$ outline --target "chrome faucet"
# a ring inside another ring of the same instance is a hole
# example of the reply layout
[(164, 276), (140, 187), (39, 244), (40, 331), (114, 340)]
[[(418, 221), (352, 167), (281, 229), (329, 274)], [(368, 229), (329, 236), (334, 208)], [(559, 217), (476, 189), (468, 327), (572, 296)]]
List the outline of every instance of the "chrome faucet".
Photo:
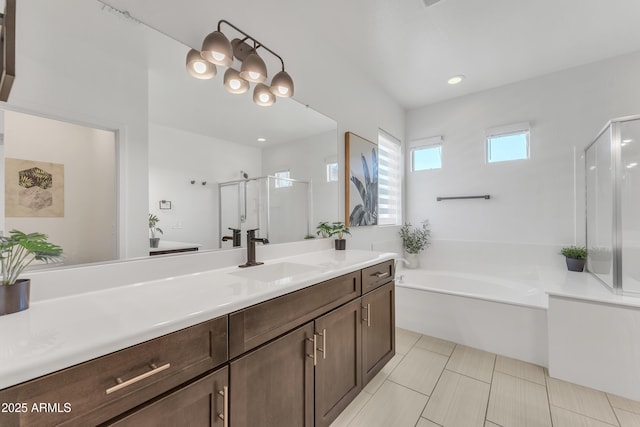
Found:
[(232, 236), (223, 236), (221, 240), (224, 241), (233, 240), (233, 247), (237, 247), (241, 246), (241, 230), (239, 229), (235, 229), (230, 227), (227, 229), (232, 230)]
[(264, 244), (268, 244), (269, 243), (268, 239), (264, 238), (255, 238), (255, 232), (259, 229), (251, 229), (247, 231), (247, 261), (245, 264), (238, 266), (242, 268), (259, 265), (263, 264), (263, 262), (256, 262), (256, 242), (260, 242)]

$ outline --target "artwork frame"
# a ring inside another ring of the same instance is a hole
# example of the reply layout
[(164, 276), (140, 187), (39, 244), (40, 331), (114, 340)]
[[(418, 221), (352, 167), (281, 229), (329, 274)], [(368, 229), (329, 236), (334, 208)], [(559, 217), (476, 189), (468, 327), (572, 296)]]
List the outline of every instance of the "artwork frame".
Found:
[(5, 166), (5, 217), (64, 217), (65, 202), (64, 197), (64, 164), (12, 158), (7, 157), (4, 162)]
[(345, 132), (345, 224), (350, 227), (359, 226), (369, 226), (378, 225), (378, 145), (351, 132)]

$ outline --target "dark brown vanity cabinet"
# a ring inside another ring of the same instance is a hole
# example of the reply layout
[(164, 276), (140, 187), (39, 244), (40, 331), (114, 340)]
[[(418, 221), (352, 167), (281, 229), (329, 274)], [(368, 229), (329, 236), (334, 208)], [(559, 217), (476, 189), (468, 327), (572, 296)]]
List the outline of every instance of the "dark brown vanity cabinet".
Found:
[(328, 426), (348, 405), (355, 398), (362, 388), (361, 315), (360, 298), (351, 302), (315, 320), (316, 341), (315, 368), (315, 427)]
[[(177, 388), (225, 363), (228, 359), (227, 344), (227, 316), (223, 316), (80, 364), (0, 391), (0, 402), (11, 402), (25, 404), (26, 411), (0, 413), (0, 426), (20, 427), (77, 426), (84, 427), (98, 425)], [(32, 410), (42, 403), (56, 405), (53, 409)]]
[(362, 302), (363, 323), (362, 330), (362, 365), (363, 385), (367, 384), (384, 366), (395, 355), (395, 317), (394, 282), (390, 282), (362, 296)]
[(312, 427), (314, 423), (313, 415), (314, 411), (313, 402), (314, 388), (313, 335), (314, 337), (313, 321), (231, 362), (230, 367), (230, 425), (237, 427)]
[(246, 308), (238, 311), (0, 391), (0, 402), (24, 402), (29, 405), (40, 402), (69, 402), (72, 410), (53, 413), (0, 413), (0, 426), (78, 426), (253, 427), (327, 427), (343, 411), (364, 386), (394, 355), (395, 341), (393, 261), (386, 261)]
[(157, 399), (137, 410), (104, 424), (104, 426), (117, 427), (139, 427), (143, 426), (164, 427), (180, 427), (184, 426), (203, 427), (226, 427), (225, 420), (228, 415), (229, 404), (228, 367), (224, 367), (204, 377), (186, 385), (175, 391)]

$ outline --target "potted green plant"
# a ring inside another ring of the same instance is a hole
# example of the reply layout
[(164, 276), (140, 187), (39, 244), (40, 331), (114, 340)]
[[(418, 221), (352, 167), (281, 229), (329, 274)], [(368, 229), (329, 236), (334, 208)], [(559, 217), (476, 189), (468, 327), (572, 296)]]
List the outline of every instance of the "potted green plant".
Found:
[(163, 230), (156, 226), (160, 219), (156, 215), (149, 213), (149, 228), (151, 236), (150, 239), (150, 248), (158, 248), (160, 238), (156, 236), (156, 232), (162, 234), (163, 234)]
[(425, 219), (422, 223), (421, 227), (410, 228), (412, 227), (411, 223), (405, 223), (400, 229), (399, 234), (402, 239), (405, 252), (405, 256), (409, 264), (408, 265), (409, 268), (417, 268), (419, 265), (419, 254), (430, 245), (430, 234), (429, 221)]
[(337, 236), (334, 244), (336, 250), (346, 250), (346, 241), (343, 236), (346, 234), (351, 235), (349, 228), (342, 222), (334, 222), (330, 223), (325, 221), (326, 222), (320, 222), (317, 227), (317, 235), (318, 235), (324, 238), (328, 237)]
[(0, 315), (12, 314), (29, 308), (30, 279), (18, 279), (22, 271), (34, 261), (42, 261), (47, 263), (59, 259), (62, 253), (62, 248), (47, 241), (47, 236), (40, 233), (34, 233), (26, 234), (17, 230), (11, 230), (8, 236), (0, 236), (0, 268), (2, 276), (2, 281), (0, 287)]
[(568, 246), (561, 249), (561, 254), (566, 257), (566, 264), (569, 271), (582, 272), (584, 269), (585, 264), (587, 255), (587, 251), (585, 247)]

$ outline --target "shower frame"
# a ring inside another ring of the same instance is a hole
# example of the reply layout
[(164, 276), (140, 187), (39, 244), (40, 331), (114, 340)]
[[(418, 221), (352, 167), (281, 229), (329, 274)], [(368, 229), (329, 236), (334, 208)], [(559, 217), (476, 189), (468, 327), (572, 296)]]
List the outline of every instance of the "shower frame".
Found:
[(312, 222), (313, 203), (312, 194), (312, 182), (290, 178), (277, 177), (272, 175), (266, 175), (264, 176), (256, 177), (223, 182), (218, 184), (218, 220), (219, 237), (218, 241), (219, 247), (222, 247), (221, 243), (222, 229), (222, 188), (234, 185), (244, 185), (245, 187), (242, 193), (242, 197), (238, 197), (238, 209), (240, 221), (239, 228), (241, 228), (241, 224), (246, 220), (247, 214), (247, 197), (246, 184), (251, 181), (266, 180), (267, 185), (266, 188), (266, 228), (263, 230), (259, 221), (260, 217), (258, 215), (258, 227), (264, 232), (260, 234), (269, 239), (271, 219), (270, 207), (271, 205), (270, 184), (270, 180), (291, 182), (293, 186), (298, 183), (307, 185), (307, 235), (310, 231), (309, 228)]
[(585, 239), (587, 251), (589, 247), (589, 218), (588, 213), (589, 191), (587, 175), (588, 171), (588, 150), (597, 143), (601, 136), (609, 132), (611, 172), (612, 210), (612, 228), (611, 233), (612, 241), (612, 284), (608, 283), (588, 268), (587, 262), (586, 270), (595, 278), (614, 293), (620, 295), (624, 293), (623, 285), (622, 254), (622, 176), (623, 169), (622, 160), (622, 135), (621, 128), (623, 123), (631, 121), (640, 120), (640, 115), (633, 115), (609, 120), (592, 142), (585, 147), (584, 152), (585, 180)]

